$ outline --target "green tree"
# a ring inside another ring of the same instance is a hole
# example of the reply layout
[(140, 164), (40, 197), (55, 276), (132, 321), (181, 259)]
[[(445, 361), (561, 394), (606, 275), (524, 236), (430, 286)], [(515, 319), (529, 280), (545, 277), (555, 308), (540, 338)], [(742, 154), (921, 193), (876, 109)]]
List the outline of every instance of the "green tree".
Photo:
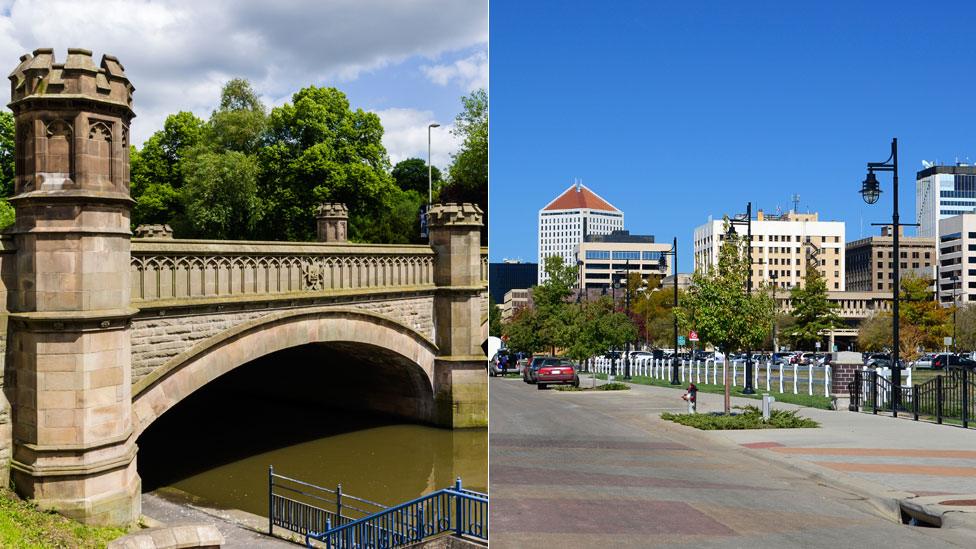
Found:
[(792, 315), (794, 322), (789, 331), (785, 333), (795, 349), (812, 349), (817, 341), (822, 339), (821, 333), (840, 325), (841, 321), (836, 311), (837, 306), (828, 300), (826, 282), (815, 262), (808, 262), (803, 286), (795, 286), (791, 291), (791, 301), (793, 305)]
[(534, 353), (548, 349), (551, 343), (543, 338), (541, 327), (542, 321), (537, 309), (526, 307), (517, 311), (511, 321), (502, 325), (502, 333), (508, 347), (512, 350), (517, 352)]
[(449, 182), (441, 191), (440, 200), (444, 202), (470, 202), (478, 204), (485, 213), (485, 227), (482, 232), (482, 243), (487, 244), (488, 204), (488, 95), (486, 89), (479, 89), (462, 98), (463, 110), (457, 115), (453, 132), (462, 141), (459, 152), (453, 156), (453, 161), (448, 170)]
[(344, 202), (350, 209), (350, 238), (361, 241), (395, 189), (389, 170), (389, 159), (382, 143), (383, 129), (377, 114), (351, 109), (345, 94), (336, 89), (311, 86), (303, 89), (293, 95), (292, 102), (273, 109), (269, 118), (266, 145), (260, 150), (261, 178), (261, 195), (267, 205), (266, 221), (260, 225), (260, 238), (275, 240), (311, 240), (314, 235), (314, 210), (320, 202), (331, 201)]
[[(694, 273), (692, 286), (677, 311), (680, 323), (696, 330), (703, 344), (711, 344), (728, 353), (746, 349), (757, 349), (770, 332), (774, 311), (772, 299), (765, 289), (749, 293), (746, 287), (747, 275), (751, 267), (744, 252), (741, 236), (735, 234), (725, 238), (719, 252), (718, 264), (707, 270), (699, 270)], [(725, 379), (726, 393), (725, 412), (729, 413), (729, 382)]]
[(258, 164), (255, 157), (241, 152), (233, 151), (216, 152), (206, 151), (191, 155), (184, 163), (186, 174), (186, 184), (181, 193), (186, 206), (187, 220), (193, 236), (221, 239), (239, 239), (252, 232), (261, 215), (261, 203), (257, 195)]
[(13, 195), (14, 189), (15, 163), (15, 127), (13, 114), (7, 111), (0, 111), (0, 197), (9, 197)]
[(889, 351), (892, 347), (892, 318), (890, 314), (886, 313), (876, 313), (876, 314), (863, 320), (859, 327), (857, 341), (858, 347), (864, 351), (871, 352), (876, 352)]
[(960, 352), (965, 351), (972, 351), (976, 350), (976, 304), (969, 304), (960, 307), (956, 313), (956, 324), (955, 331), (957, 339), (957, 348)]
[(430, 174), (428, 174), (428, 165), (424, 160), (417, 158), (411, 158), (398, 162), (392, 170), (392, 176), (396, 184), (401, 190), (406, 191), (412, 190), (427, 198), (429, 184), (432, 183), (433, 192), (436, 196), (442, 182), (440, 169), (434, 167), (430, 167)]
[(561, 256), (550, 256), (545, 258), (543, 267), (548, 279), (543, 283), (532, 288), (533, 300), (537, 308), (553, 307), (563, 305), (569, 297), (573, 295), (578, 282), (578, 268), (574, 265), (567, 265)]
[(136, 201), (132, 214), (132, 225), (172, 223), (185, 212), (179, 192), (184, 183), (182, 163), (188, 154), (203, 142), (205, 130), (205, 122), (189, 112), (180, 112), (167, 117), (163, 129), (153, 134), (146, 142), (141, 150), (131, 147), (130, 164), (131, 196)]
[(489, 336), (501, 337), (502, 333), (501, 311), (500, 308), (492, 296), (489, 295)]
[(629, 341), (633, 341), (637, 334), (635, 324), (623, 313), (615, 312), (610, 298), (604, 297), (596, 301), (567, 305), (565, 312), (565, 322), (559, 336), (559, 346), (563, 349), (565, 354), (579, 363), (613, 349), (620, 349)]
[(210, 146), (219, 150), (235, 151), (253, 154), (260, 148), (267, 123), (267, 115), (264, 106), (246, 79), (233, 79), (223, 86), (220, 106), (211, 116), (209, 123), (210, 137), (208, 141)]
[(934, 280), (930, 277), (919, 277), (910, 272), (900, 280), (900, 338), (902, 342), (900, 350), (905, 360), (914, 360), (922, 349), (934, 350), (941, 349), (944, 343), (944, 337), (951, 335), (951, 309), (943, 307), (934, 300)]

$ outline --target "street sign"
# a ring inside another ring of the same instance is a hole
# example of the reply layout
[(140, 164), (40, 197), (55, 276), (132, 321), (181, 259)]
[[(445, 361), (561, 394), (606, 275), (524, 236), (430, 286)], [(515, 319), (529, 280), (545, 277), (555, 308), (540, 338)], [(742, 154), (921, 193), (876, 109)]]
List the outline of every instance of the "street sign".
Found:
[(948, 337), (944, 337), (944, 345), (947, 346), (952, 346), (952, 339), (954, 338), (946, 336)]
[(689, 336), (688, 339), (693, 342), (696, 342), (700, 340), (696, 331), (693, 330), (689, 332)]
[(815, 341), (815, 347), (818, 351), (821, 347), (821, 342), (817, 341), (816, 343)]
[(686, 340), (685, 336), (679, 336), (678, 339), (678, 345), (681, 346), (685, 345), (686, 344)]

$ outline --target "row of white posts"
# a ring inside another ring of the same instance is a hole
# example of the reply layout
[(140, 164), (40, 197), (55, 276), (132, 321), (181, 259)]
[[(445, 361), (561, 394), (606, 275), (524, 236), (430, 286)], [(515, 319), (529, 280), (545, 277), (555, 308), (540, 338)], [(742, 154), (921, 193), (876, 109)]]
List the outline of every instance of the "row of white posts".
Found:
[[(761, 377), (765, 377), (765, 391), (773, 392), (799, 394), (803, 388), (808, 395), (821, 394), (830, 397), (831, 366), (809, 366), (774, 364), (770, 362), (762, 363), (756, 360), (753, 365), (753, 387), (759, 391)], [(746, 360), (717, 361), (712, 359), (702, 360), (680, 359), (679, 364), (679, 380), (698, 383), (723, 384), (728, 363), (731, 367), (731, 382), (733, 387), (745, 385)], [(631, 375), (671, 381), (672, 375), (672, 359), (656, 359), (643, 357), (631, 360)], [(609, 374), (614, 373), (612, 361), (604, 357), (597, 357), (589, 361), (596, 373)], [(621, 358), (616, 361), (616, 376), (625, 375), (625, 360)], [(813, 374), (819, 370), (823, 370), (823, 376), (819, 378)], [(764, 370), (764, 375), (760, 375), (760, 370)]]

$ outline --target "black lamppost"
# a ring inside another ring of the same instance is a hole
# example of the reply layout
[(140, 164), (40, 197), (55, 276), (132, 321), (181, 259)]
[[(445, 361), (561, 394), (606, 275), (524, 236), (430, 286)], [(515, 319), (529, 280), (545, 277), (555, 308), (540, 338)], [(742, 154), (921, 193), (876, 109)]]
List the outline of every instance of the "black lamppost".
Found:
[(582, 292), (585, 291), (583, 272), (583, 262), (581, 259), (577, 259), (577, 264), (579, 279), (579, 290), (576, 301), (579, 304), (581, 300)]
[(953, 274), (951, 278), (953, 282), (953, 334), (952, 338), (953, 350), (953, 354), (957, 354), (956, 331), (957, 327), (956, 318), (957, 308), (958, 310), (957, 300), (959, 280), (959, 274)]
[[(614, 271), (614, 274), (624, 273), (626, 286), (625, 291), (625, 311), (629, 320), (630, 316), (630, 296), (629, 275), (630, 267), (628, 258), (625, 264), (626, 266), (624, 271)], [(627, 380), (631, 379), (631, 363), (630, 361), (631, 345), (630, 339), (626, 343), (624, 362), (624, 374), (623, 378)]]
[[(745, 219), (740, 219), (734, 218), (729, 220), (728, 236), (731, 237), (736, 234), (735, 227), (736, 224), (747, 226), (747, 242), (746, 240), (748, 269), (747, 280), (747, 292), (751, 297), (752, 283), (752, 274), (753, 264), (752, 260), (751, 205), (748, 201)], [(746, 356), (745, 384), (742, 394), (754, 394), (755, 392), (753, 385), (753, 365), (751, 349), (746, 349)]]
[(893, 317), (892, 390), (892, 415), (896, 418), (901, 399), (901, 366), (899, 360), (900, 337), (899, 330), (900, 317), (899, 310), (900, 275), (900, 251), (899, 244), (900, 226), (898, 206), (898, 176), (897, 153), (897, 138), (893, 138), (891, 144), (891, 154), (885, 162), (867, 162), (868, 173), (862, 184), (860, 193), (867, 204), (873, 204), (877, 202), (881, 193), (880, 185), (873, 172), (889, 171), (893, 173), (893, 211), (892, 215), (893, 241)]
[(769, 272), (769, 278), (771, 279), (773, 287), (773, 296), (774, 310), (772, 326), (772, 332), (773, 360), (775, 361), (778, 350), (776, 339), (776, 317), (778, 310), (778, 303), (776, 300), (776, 294), (778, 283), (778, 272), (774, 270)]
[(669, 256), (673, 257), (672, 264), (673, 288), (673, 302), (672, 313), (674, 320), (673, 324), (674, 328), (674, 349), (672, 357), (672, 374), (671, 385), (680, 385), (679, 375), (678, 356), (678, 323), (675, 309), (678, 307), (677, 252), (677, 238), (674, 236), (672, 248), (668, 251), (664, 251), (660, 252), (659, 267), (662, 272), (667, 273), (667, 262), (666, 257)]

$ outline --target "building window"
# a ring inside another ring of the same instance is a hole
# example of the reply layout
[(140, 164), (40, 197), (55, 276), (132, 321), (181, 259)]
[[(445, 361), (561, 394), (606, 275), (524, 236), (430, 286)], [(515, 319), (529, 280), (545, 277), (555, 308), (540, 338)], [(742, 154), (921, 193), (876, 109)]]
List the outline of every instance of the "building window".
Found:
[(610, 259), (610, 252), (608, 251), (590, 250), (586, 250), (585, 256), (587, 260), (596, 259)]
[(639, 251), (612, 251), (612, 258), (615, 260), (639, 260), (641, 255)]

